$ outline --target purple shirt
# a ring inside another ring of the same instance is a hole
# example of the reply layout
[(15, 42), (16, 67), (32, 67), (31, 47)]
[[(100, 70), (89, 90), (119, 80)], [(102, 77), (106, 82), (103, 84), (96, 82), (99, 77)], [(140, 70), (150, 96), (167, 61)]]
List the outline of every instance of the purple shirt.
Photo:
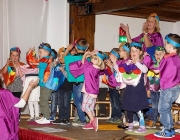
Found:
[[(149, 33), (148, 32), (148, 36), (150, 40), (154, 47), (155, 46), (162, 46), (163, 48), (164, 45), (162, 35), (158, 32), (156, 32), (151, 34)], [(142, 32), (140, 35), (132, 39), (132, 41), (139, 42), (143, 44), (144, 51), (145, 49), (146, 51), (146, 47), (144, 43), (144, 35)]]
[(160, 63), (160, 85), (161, 89), (166, 89), (171, 88), (175, 86), (180, 83), (180, 57), (176, 54), (169, 54), (164, 57), (164, 58)]
[(86, 59), (84, 62), (84, 66), (81, 62), (82, 61), (77, 61), (70, 64), (70, 71), (71, 73), (75, 78), (83, 74), (84, 72), (84, 76), (85, 88), (86, 92), (90, 94), (95, 94), (96, 96), (99, 92), (99, 76), (105, 73), (101, 71), (101, 70), (94, 67), (93, 67), (92, 63), (87, 61)]
[(0, 89), (0, 136), (2, 140), (18, 140), (18, 136), (19, 122), (19, 108), (14, 107), (14, 103), (15, 105), (19, 100), (18, 98), (14, 97), (12, 93), (8, 90), (1, 88)]

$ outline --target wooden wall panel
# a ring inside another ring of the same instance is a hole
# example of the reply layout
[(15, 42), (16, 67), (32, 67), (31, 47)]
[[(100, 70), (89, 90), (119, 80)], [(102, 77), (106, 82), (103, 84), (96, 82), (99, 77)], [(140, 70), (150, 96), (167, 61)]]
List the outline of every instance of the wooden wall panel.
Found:
[(70, 43), (74, 42), (76, 39), (80, 38), (84, 38), (88, 41), (89, 45), (89, 47), (91, 51), (94, 50), (94, 41), (95, 25), (95, 15), (78, 16), (79, 11), (77, 10), (82, 10), (80, 9), (84, 7), (77, 7), (77, 6), (73, 4), (74, 5), (70, 5), (70, 30), (69, 35)]

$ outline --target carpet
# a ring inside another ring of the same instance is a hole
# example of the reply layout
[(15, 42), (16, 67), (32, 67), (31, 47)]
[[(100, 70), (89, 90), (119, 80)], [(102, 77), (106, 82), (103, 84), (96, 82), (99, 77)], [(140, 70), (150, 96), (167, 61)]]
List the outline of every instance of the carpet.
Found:
[(117, 126), (119, 125), (115, 124), (99, 124), (98, 126), (98, 130), (121, 130), (123, 129), (119, 129)]
[(30, 121), (29, 120), (28, 125), (34, 125), (45, 126), (49, 125), (47, 126), (54, 125), (56, 124), (52, 124), (52, 122), (49, 124), (39, 124), (34, 121)]
[[(145, 136), (146, 140), (166, 140), (168, 138), (159, 138), (154, 136), (154, 134), (150, 134)], [(174, 140), (180, 140), (180, 135), (176, 134), (175, 137), (169, 139)]]
[(153, 134), (151, 133), (155, 134), (154, 133), (159, 131), (160, 130), (147, 129), (146, 133), (135, 133), (132, 131), (133, 132), (127, 131), (125, 131), (126, 134), (135, 135), (139, 135), (144, 136), (149, 134)]

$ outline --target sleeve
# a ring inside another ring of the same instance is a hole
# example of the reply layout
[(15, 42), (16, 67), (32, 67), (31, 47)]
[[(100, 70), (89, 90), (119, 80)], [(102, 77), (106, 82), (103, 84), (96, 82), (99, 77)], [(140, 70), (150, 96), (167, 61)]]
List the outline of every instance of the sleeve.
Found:
[[(74, 62), (73, 62), (69, 64), (69, 69), (71, 74), (76, 78), (82, 75), (83, 73), (84, 75), (84, 68), (85, 64), (83, 65), (81, 60), (78, 61)], [(86, 60), (85, 59), (85, 62), (86, 64), (90, 62), (86, 62)]]
[(155, 46), (159, 46), (163, 47), (164, 45), (162, 35), (158, 32), (153, 34), (152, 35), (150, 39), (151, 43)]
[(153, 65), (153, 62), (150, 56), (148, 55), (146, 55), (143, 60), (143, 64), (147, 65), (145, 66), (149, 68)]
[(136, 62), (136, 64), (135, 64), (143, 73), (147, 73), (148, 69), (146, 66), (146, 65), (139, 63), (141, 62)]
[(140, 41), (143, 36), (143, 34), (140, 34), (140, 35), (132, 39), (132, 41), (137, 42), (142, 42)]

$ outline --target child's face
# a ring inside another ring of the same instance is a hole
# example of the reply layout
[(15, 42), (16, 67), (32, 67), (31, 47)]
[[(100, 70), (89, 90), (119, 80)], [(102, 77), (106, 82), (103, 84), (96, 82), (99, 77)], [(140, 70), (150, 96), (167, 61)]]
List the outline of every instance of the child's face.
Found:
[(91, 61), (93, 64), (94, 65), (98, 65), (99, 61), (97, 57), (96, 56), (92, 56)]
[(50, 52), (44, 49), (40, 49), (38, 50), (39, 56), (40, 59), (44, 57), (49, 56), (50, 53), (48, 53)]
[(13, 51), (11, 51), (10, 57), (11, 61), (16, 62), (18, 62), (20, 57), (19, 52)]
[(77, 54), (77, 52), (75, 48), (73, 48), (70, 52), (71, 55), (73, 55)]
[(130, 52), (132, 60), (133, 59), (138, 60), (139, 59), (141, 54), (142, 54), (142, 51), (141, 50), (136, 48), (132, 46), (131, 48), (131, 52)]
[(58, 62), (62, 63), (63, 65), (64, 61), (64, 52), (60, 52), (59, 54), (58, 52)]
[(167, 43), (167, 41), (165, 41), (165, 49), (167, 53), (170, 53), (172, 46), (172, 45)]
[(156, 50), (154, 55), (156, 60), (158, 61), (162, 61), (161, 60), (165, 54), (165, 51), (160, 51)]
[(109, 58), (111, 61), (116, 60), (117, 60), (117, 58), (114, 54), (110, 53)]

